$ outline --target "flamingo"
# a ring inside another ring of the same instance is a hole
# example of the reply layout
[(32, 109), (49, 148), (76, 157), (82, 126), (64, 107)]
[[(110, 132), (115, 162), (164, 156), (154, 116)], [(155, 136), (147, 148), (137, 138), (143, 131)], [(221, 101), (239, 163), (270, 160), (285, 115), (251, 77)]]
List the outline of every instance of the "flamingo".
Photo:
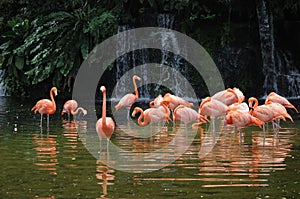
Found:
[(239, 103), (243, 102), (245, 97), (244, 96), (242, 92), (237, 88), (228, 88), (228, 89), (221, 91), (215, 94), (211, 97), (212, 99), (221, 101), (222, 102), (226, 105), (228, 106), (232, 104), (237, 102)]
[(47, 127), (49, 127), (49, 116), (50, 114), (54, 114), (56, 110), (56, 104), (53, 96), (53, 92), (56, 97), (57, 95), (57, 89), (56, 87), (52, 87), (50, 91), (50, 99), (52, 100), (47, 99), (43, 99), (38, 101), (32, 108), (31, 110), (34, 111), (35, 115), (38, 111), (41, 115), (40, 123), (40, 127), (42, 127), (42, 120), (43, 114), (47, 114)]
[(273, 118), (274, 120), (274, 113), (271, 108), (270, 106), (266, 105), (259, 105), (258, 107), (258, 100), (254, 97), (250, 97), (248, 100), (249, 105), (250, 109), (250, 114), (264, 122), (268, 122), (272, 121)]
[(161, 94), (157, 96), (154, 100), (149, 103), (149, 105), (151, 108), (158, 107), (159, 107), (161, 103), (163, 100), (163, 98)]
[(179, 105), (179, 106), (175, 108), (174, 113), (174, 115), (173, 120), (177, 120), (182, 121), (186, 124), (193, 121), (199, 121), (200, 123), (201, 124), (209, 121), (207, 119), (205, 116), (201, 115), (196, 111), (193, 109), (189, 107), (187, 107), (183, 105)]
[[(276, 127), (277, 125), (277, 130), (281, 127), (279, 126), (280, 122), (280, 119), (284, 119), (282, 120), (286, 121), (285, 117), (286, 118), (287, 118), (291, 120), (293, 122), (294, 122), (292, 118), (287, 112), (286, 108), (281, 104), (272, 102), (273, 101), (268, 101), (266, 105), (270, 107), (270, 108), (273, 112), (274, 116), (274, 120), (277, 121)], [(275, 126), (275, 125), (274, 121), (272, 121), (273, 124), (273, 128), (275, 132)], [(277, 134), (279, 132), (277, 131), (276, 131)]]
[[(106, 117), (106, 90), (105, 86), (101, 86), (100, 89), (102, 91), (103, 95), (102, 113), (102, 118), (99, 119), (96, 123), (96, 130), (99, 138), (102, 140), (102, 136), (105, 136), (107, 139), (107, 147), (115, 128), (115, 124), (112, 118), (110, 117)], [(108, 147), (107, 148), (108, 150)]]
[[(274, 117), (275, 119), (274, 113), (271, 108), (270, 106), (266, 105), (262, 105), (258, 106), (258, 100), (254, 97), (250, 97), (248, 100), (249, 105), (250, 109), (250, 114), (255, 117), (259, 119), (265, 123), (273, 121)], [(263, 125), (263, 130), (265, 136), (265, 125)]]
[(253, 116), (248, 112), (233, 111), (229, 111), (227, 115), (226, 116), (226, 124), (230, 124), (238, 128), (238, 129), (249, 126), (250, 125), (256, 125), (260, 127), (261, 128), (264, 123), (264, 122)]
[[(143, 111), (140, 107), (135, 107), (133, 112), (132, 113), (132, 117), (136, 117), (134, 116), (138, 113), (140, 113), (140, 115), (138, 118), (138, 124), (141, 126), (145, 126), (150, 123), (153, 123), (163, 121), (167, 121), (165, 122), (171, 121), (170, 116), (170, 112), (165, 101), (161, 103), (162, 108), (161, 107), (153, 108), (149, 108)], [(163, 107), (164, 110), (162, 110)]]
[(256, 125), (260, 127), (261, 128), (264, 123), (264, 122), (253, 116), (248, 112), (242, 112), (238, 110), (232, 110), (231, 112), (230, 110), (226, 116), (226, 124), (232, 125), (236, 127), (240, 135), (240, 140), (244, 140), (242, 138), (241, 128), (243, 128), (252, 125)]
[(212, 98), (213, 97), (207, 97), (203, 99), (200, 104), (199, 111), (200, 114), (206, 116), (210, 116), (210, 117), (212, 121), (212, 129), (214, 133), (215, 131), (215, 120), (216, 118), (221, 116), (225, 116), (229, 109), (227, 105), (220, 101)]
[(266, 104), (269, 102), (276, 102), (284, 106), (285, 107), (294, 109), (298, 114), (298, 110), (285, 98), (279, 95), (274, 92), (271, 92), (267, 97), (265, 101), (265, 105)]
[(85, 116), (87, 113), (87, 111), (81, 107), (78, 107), (78, 104), (76, 100), (70, 100), (66, 101), (63, 107), (63, 109), (61, 115), (64, 115), (66, 112), (68, 115), (68, 119), (70, 119), (70, 114), (75, 115), (77, 115), (79, 112), (80, 110)]
[(169, 103), (169, 107), (173, 112), (177, 106), (182, 105), (189, 107), (192, 107), (193, 105), (194, 104), (187, 101), (180, 97), (173, 95), (169, 93), (166, 93), (163, 98), (163, 101), (167, 101)]
[(136, 102), (139, 96), (138, 89), (137, 90), (136, 80), (141, 81), (141, 78), (136, 75), (134, 75), (132, 79), (133, 79), (133, 82), (135, 94), (129, 93), (131, 94), (125, 94), (127, 95), (123, 96), (119, 102), (115, 107), (116, 111), (117, 111), (123, 107), (126, 107), (127, 111), (127, 119), (129, 119), (129, 112), (132, 105), (133, 104)]

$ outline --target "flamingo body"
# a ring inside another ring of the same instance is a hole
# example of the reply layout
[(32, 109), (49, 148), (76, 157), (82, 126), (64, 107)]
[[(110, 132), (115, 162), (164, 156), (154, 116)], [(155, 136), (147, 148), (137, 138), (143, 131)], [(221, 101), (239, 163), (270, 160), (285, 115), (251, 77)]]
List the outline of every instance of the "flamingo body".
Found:
[(249, 108), (247, 104), (244, 102), (240, 103), (236, 102), (236, 103), (230, 105), (229, 107), (229, 111), (237, 111), (247, 113), (249, 112)]
[(187, 123), (195, 121), (200, 121), (198, 122), (203, 123), (207, 122), (207, 119), (203, 116), (198, 113), (198, 112), (193, 109), (192, 108), (181, 105), (180, 105), (174, 110), (174, 114), (173, 119), (176, 120), (183, 121), (181, 122)]
[(140, 115), (138, 118), (138, 124), (141, 126), (145, 126), (150, 123), (154, 123), (162, 121), (167, 121), (165, 122), (171, 121), (170, 116), (170, 112), (166, 104), (162, 103), (162, 107), (153, 108), (149, 108), (143, 111), (140, 107), (135, 107), (133, 112), (132, 113), (132, 117), (136, 117), (134, 116), (138, 113), (140, 113)]
[(228, 106), (221, 102), (222, 101), (216, 100), (210, 97), (205, 97), (201, 102), (199, 109), (199, 113), (202, 115), (213, 117), (219, 117), (225, 115), (228, 111)]
[(298, 114), (298, 110), (295, 107), (295, 106), (290, 103), (287, 99), (279, 95), (274, 92), (271, 92), (267, 97), (265, 101), (265, 104), (268, 104), (270, 102), (275, 102), (280, 104), (284, 106), (285, 107), (294, 109)]
[(226, 124), (230, 124), (238, 128), (241, 128), (246, 127), (250, 125), (256, 125), (260, 127), (261, 128), (264, 123), (264, 122), (253, 116), (248, 112), (232, 111), (230, 111), (226, 116)]
[(126, 107), (127, 109), (131, 109), (130, 108), (137, 100), (139, 96), (137, 87), (136, 82), (136, 80), (140, 81), (141, 79), (141, 78), (135, 75), (133, 77), (133, 82), (135, 93), (136, 94), (127, 94), (121, 98), (119, 102), (115, 107), (116, 111), (117, 111), (123, 107)]
[(182, 105), (189, 107), (192, 107), (193, 105), (194, 104), (187, 101), (180, 97), (173, 95), (169, 93), (168, 93), (164, 95), (163, 100), (164, 101), (168, 102), (169, 104), (169, 108), (174, 111), (177, 106)]
[[(250, 109), (250, 114), (255, 117), (259, 119), (265, 123), (268, 122), (272, 121), (274, 118), (274, 114), (270, 106), (264, 105), (262, 105), (258, 106), (258, 100), (256, 98), (252, 97), (248, 99), (249, 106), (251, 110)], [(254, 102), (254, 106), (253, 104)]]
[(70, 114), (75, 115), (79, 113), (79, 111), (83, 111), (82, 112), (85, 116), (87, 113), (87, 111), (81, 107), (78, 107), (78, 104), (76, 100), (69, 100), (67, 101), (66, 101), (63, 107), (63, 109), (61, 115), (64, 115), (66, 113), (68, 114), (68, 118), (70, 118)]
[(34, 111), (35, 115), (38, 111), (41, 115), (40, 125), (42, 128), (42, 120), (43, 114), (47, 114), (47, 127), (49, 127), (49, 115), (54, 114), (56, 110), (56, 104), (53, 96), (53, 92), (56, 97), (57, 93), (57, 89), (56, 87), (52, 87), (50, 91), (50, 96), (51, 100), (47, 99), (43, 99), (38, 101), (35, 105), (36, 106), (33, 106), (31, 110)]

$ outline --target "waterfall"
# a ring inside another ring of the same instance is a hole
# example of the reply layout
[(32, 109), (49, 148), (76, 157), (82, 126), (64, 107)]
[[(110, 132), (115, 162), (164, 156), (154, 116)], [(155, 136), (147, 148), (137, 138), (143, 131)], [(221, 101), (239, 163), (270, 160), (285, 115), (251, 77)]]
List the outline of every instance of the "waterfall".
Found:
[[(182, 48), (183, 47), (179, 48), (177, 39), (174, 34), (173, 32), (168, 31), (164, 31), (161, 36), (162, 40), (161, 42), (162, 44), (161, 50), (162, 49), (166, 48), (167, 45), (171, 45), (172, 49), (178, 54), (173, 54), (169, 52), (162, 50), (162, 56), (161, 65), (166, 65), (170, 66), (178, 71), (183, 75), (186, 76), (188, 71), (187, 66), (184, 62), (184, 60), (179, 54), (187, 53), (186, 52), (186, 46)], [(163, 79), (161, 78), (157, 84), (156, 88), (154, 89), (156, 90), (158, 89), (160, 84), (161, 84), (165, 81), (172, 81), (173, 88), (168, 88), (170, 89), (177, 95), (183, 97), (184, 90), (183, 89), (187, 88), (187, 85), (186, 85), (188, 81), (178, 81), (179, 79), (178, 74), (168, 74), (169, 69), (165, 67), (161, 67), (161, 77), (167, 77)], [(175, 24), (175, 15), (173, 14), (165, 13), (163, 14), (159, 14), (157, 18), (157, 23), (159, 27), (161, 27), (169, 29), (173, 29)]]
[(290, 97), (299, 97), (300, 95), (300, 75), (299, 71), (295, 66), (292, 55), (291, 53), (287, 51), (277, 50), (275, 53), (275, 59), (277, 75), (278, 89), (278, 93)]
[(0, 70), (0, 96), (6, 96), (6, 86), (4, 84), (3, 80), (3, 76), (5, 72), (6, 71)]
[[(122, 55), (120, 53), (129, 48), (128, 43), (133, 46), (141, 46), (141, 44), (130, 43), (130, 40), (134, 40), (135, 35), (127, 35), (119, 36), (117, 46), (117, 51), (116, 53), (118, 58), (116, 61), (116, 78), (117, 82), (115, 94), (116, 100), (120, 99), (128, 88), (132, 85), (132, 80), (129, 76), (125, 78), (123, 76), (131, 69), (142, 78), (142, 87), (138, 81), (140, 99), (148, 99), (155, 97), (153, 94), (153, 89), (157, 94), (160, 90), (158, 89), (167, 81), (171, 81), (173, 86), (170, 90), (175, 94), (181, 96), (185, 93), (183, 89), (187, 88), (187, 81), (178, 81), (178, 74), (170, 74), (170, 68), (162, 65), (169, 66), (177, 70), (183, 75), (187, 76), (188, 70), (184, 59), (178, 54), (186, 53), (186, 47), (179, 48), (177, 39), (173, 32), (165, 30), (161, 34), (161, 53), (157, 57), (153, 49), (142, 48)], [(150, 68), (137, 69), (136, 67), (148, 63), (160, 63), (162, 67), (160, 73), (154, 75), (160, 75), (160, 79), (154, 87), (147, 85), (149, 75), (153, 75)], [(173, 29), (176, 22), (174, 14), (157, 14), (157, 26), (168, 29)], [(118, 32), (121, 32), (135, 28), (128, 25), (121, 25)], [(172, 53), (162, 50), (170, 46), (176, 53)]]
[[(116, 64), (116, 79), (117, 85), (116, 85), (118, 89), (116, 89), (116, 98), (119, 99), (122, 97), (122, 92), (123, 94), (126, 90), (126, 86), (129, 80), (131, 83), (132, 81), (128, 79), (121, 79), (121, 78), (130, 68), (131, 59), (130, 55), (132, 54), (128, 53), (121, 55), (121, 53), (130, 47), (126, 45), (131, 42), (130, 41), (125, 41), (126, 37), (129, 40), (130, 40), (130, 36), (127, 37), (127, 35), (123, 37), (121, 36), (119, 36), (117, 45), (117, 49), (118, 49), (116, 53), (118, 58), (117, 57)], [(122, 32), (127, 30), (131, 30), (129, 29), (133, 28), (128, 25), (120, 25), (119, 28), (118, 32)]]
[(281, 95), (288, 97), (293, 97), (300, 96), (300, 78), (299, 71), (295, 66), (293, 60), (292, 55), (287, 51), (280, 50), (275, 48), (274, 30), (273, 23), (273, 18), (272, 14), (268, 9), (266, 2), (266, 0), (257, 0), (257, 8), (256, 6), (258, 20), (260, 40), (261, 44), (261, 53), (262, 57), (263, 71), (265, 78), (263, 87), (265, 91), (265, 96), (270, 92), (274, 91)]
[(274, 45), (273, 22), (273, 18), (272, 13), (269, 13), (267, 8), (266, 1), (264, 0), (257, 0), (257, 8), (256, 6), (258, 20), (259, 30), (260, 39), (261, 43), (261, 51), (263, 68), (263, 72), (265, 76), (265, 80), (263, 86), (265, 90), (265, 95), (273, 91), (278, 92), (276, 77), (275, 62), (274, 55), (275, 49)]

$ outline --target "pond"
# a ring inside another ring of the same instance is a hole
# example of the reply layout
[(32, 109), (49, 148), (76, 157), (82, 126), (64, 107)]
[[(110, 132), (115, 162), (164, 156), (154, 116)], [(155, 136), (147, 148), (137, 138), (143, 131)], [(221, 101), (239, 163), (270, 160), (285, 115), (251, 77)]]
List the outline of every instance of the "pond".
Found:
[[(208, 127), (205, 123), (197, 129), (194, 137), (186, 136), (194, 131), (189, 124), (176, 132), (177, 125), (170, 123), (160, 132), (148, 138), (135, 138), (124, 133), (128, 127), (133, 131), (141, 131), (137, 127), (129, 125), (116, 128), (110, 144), (120, 146), (125, 151), (119, 155), (127, 159), (130, 167), (129, 171), (104, 164), (101, 158), (108, 158), (111, 154), (111, 147), (97, 151), (101, 160), (96, 159), (85, 146), (86, 138), (77, 131), (83, 131), (89, 126), (83, 117), (75, 122), (62, 119), (60, 114), (62, 103), (57, 102), (57, 112), (50, 117), (50, 129), (39, 127), (39, 115), (34, 115), (30, 109), (36, 103), (26, 99), (0, 97), (0, 141), (1, 161), (0, 186), (1, 190), (0, 198), (37, 198), (41, 199), (50, 198), (300, 198), (300, 192), (300, 121), (281, 123), (281, 128), (277, 136), (273, 133), (270, 124), (264, 140), (263, 131), (257, 127), (248, 127), (242, 130), (241, 134), (230, 128), (223, 128), (216, 138), (214, 147), (204, 156), (199, 155), (204, 138), (209, 137)], [(180, 157), (173, 156), (174, 160), (170, 164), (159, 157), (153, 157), (153, 161), (143, 165), (136, 160), (137, 165), (130, 165), (135, 156), (129, 155), (129, 151), (137, 153), (147, 153), (169, 144), (177, 133), (187, 132), (173, 142), (174, 149), (183, 150), (175, 146), (183, 145), (190, 140), (188, 147)], [(149, 168), (148, 172), (140, 172), (141, 169)], [(100, 142), (96, 136), (94, 142)], [(132, 172), (134, 167), (139, 172)], [(124, 162), (120, 166), (126, 166)], [(162, 163), (157, 163), (158, 159)]]

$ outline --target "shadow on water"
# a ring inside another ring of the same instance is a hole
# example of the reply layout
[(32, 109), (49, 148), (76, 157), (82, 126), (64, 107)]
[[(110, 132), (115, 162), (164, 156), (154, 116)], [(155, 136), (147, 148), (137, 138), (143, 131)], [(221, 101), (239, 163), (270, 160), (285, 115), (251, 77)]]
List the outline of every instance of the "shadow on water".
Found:
[[(89, 131), (93, 134), (95, 143), (99, 142), (96, 131), (90, 128), (84, 117), (77, 121), (61, 119), (59, 112), (51, 116), (49, 131), (45, 128), (39, 129), (39, 116), (34, 115), (30, 112), (31, 104), (25, 101), (17, 101), (10, 98), (0, 99), (1, 106), (0, 111), (0, 149), (2, 159), (0, 163), (1, 170), (0, 177), (1, 198), (164, 198), (168, 197), (177, 198), (255, 198), (276, 198), (280, 197), (293, 198), (300, 197), (298, 176), (300, 172), (300, 146), (299, 131), (300, 123), (297, 119), (294, 124), (287, 122), (283, 124), (277, 137), (269, 127), (264, 143), (262, 130), (256, 127), (243, 128), (241, 136), (230, 127), (222, 128), (215, 145), (210, 152), (203, 156), (199, 155), (204, 139), (213, 139), (205, 124), (196, 129), (192, 129), (189, 123), (187, 127), (177, 124), (170, 123), (167, 125), (159, 124), (143, 128), (135, 126), (135, 121), (131, 121), (132, 125), (117, 125), (114, 135), (111, 139), (111, 143), (123, 149), (121, 155), (126, 161), (120, 163), (121, 170), (108, 166), (113, 161), (111, 147), (107, 150), (98, 148), (97, 159), (91, 155), (84, 145), (90, 138), (80, 135)], [(157, 156), (151, 156), (147, 159), (148, 163), (144, 164), (139, 158), (143, 154), (149, 154), (164, 147), (169, 147), (166, 152), (157, 153)], [(126, 169), (140, 171), (144, 169), (148, 169), (146, 173), (126, 173)], [(185, 153), (178, 157), (173, 154), (177, 151)], [(173, 159), (174, 163), (168, 164), (167, 159)], [(102, 160), (106, 160), (109, 164), (105, 165)], [(189, 142), (189, 148), (185, 148)], [(190, 136), (195, 132), (195, 136)]]

